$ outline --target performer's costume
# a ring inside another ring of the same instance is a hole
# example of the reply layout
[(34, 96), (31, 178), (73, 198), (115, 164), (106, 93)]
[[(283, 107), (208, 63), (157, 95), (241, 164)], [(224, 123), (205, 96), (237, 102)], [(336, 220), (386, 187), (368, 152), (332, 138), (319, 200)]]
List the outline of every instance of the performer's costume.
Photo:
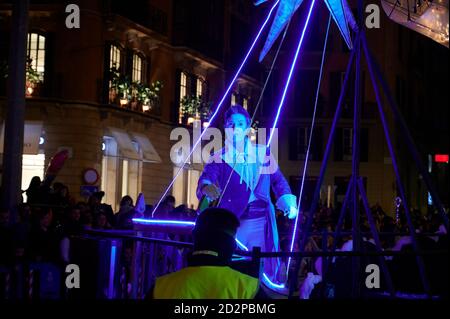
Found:
[[(222, 197), (217, 206), (230, 210), (240, 219), (241, 225), (238, 230), (237, 239), (241, 242), (250, 250), (255, 246), (260, 246), (262, 251), (279, 251), (279, 241), (274, 207), (271, 201), (270, 188), (274, 192), (277, 207), (286, 212), (290, 206), (296, 206), (296, 197), (291, 194), (291, 190), (272, 155), (266, 155), (266, 147), (262, 145), (254, 145), (248, 142), (248, 150), (244, 153), (233, 152), (233, 148), (227, 146), (218, 152), (212, 155), (199, 179), (197, 190), (197, 195), (200, 200), (203, 195), (202, 188), (208, 184), (215, 184), (222, 192)], [(264, 261), (264, 272), (272, 279), (276, 279), (274, 275), (278, 272), (280, 265), (279, 259), (271, 258)]]

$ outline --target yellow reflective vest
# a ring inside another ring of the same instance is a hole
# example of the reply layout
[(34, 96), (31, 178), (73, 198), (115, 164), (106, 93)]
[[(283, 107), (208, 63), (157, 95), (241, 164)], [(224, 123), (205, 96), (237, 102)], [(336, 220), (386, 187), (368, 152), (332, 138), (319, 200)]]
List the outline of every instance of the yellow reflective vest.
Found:
[(258, 290), (259, 280), (225, 266), (196, 266), (192, 267), (187, 267), (179, 271), (162, 276), (156, 279), (153, 295), (154, 299), (250, 299), (254, 298)]

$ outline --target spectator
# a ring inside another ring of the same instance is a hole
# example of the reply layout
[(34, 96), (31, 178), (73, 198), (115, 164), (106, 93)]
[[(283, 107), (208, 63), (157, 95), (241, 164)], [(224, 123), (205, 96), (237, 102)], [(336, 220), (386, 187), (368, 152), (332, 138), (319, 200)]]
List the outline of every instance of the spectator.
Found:
[(154, 218), (159, 219), (169, 219), (170, 217), (170, 213), (174, 210), (175, 204), (175, 197), (171, 195), (167, 195), (164, 199), (160, 204), (154, 214)]
[(69, 212), (65, 223), (64, 230), (66, 234), (67, 235), (71, 235), (79, 233), (82, 229), (81, 215), (81, 211), (80, 207), (77, 205), (71, 208)]
[(96, 215), (102, 212), (106, 215), (109, 224), (114, 226), (115, 224), (115, 219), (113, 210), (111, 206), (111, 205), (106, 204), (102, 203), (102, 198), (104, 197), (105, 193), (102, 191), (98, 192), (96, 192), (91, 195), (88, 200), (88, 205), (91, 211), (93, 216), (91, 217), (95, 218)]
[(146, 207), (144, 213), (144, 217), (145, 219), (149, 219), (152, 218), (152, 214), (154, 207), (153, 205), (146, 205)]
[(116, 228), (119, 229), (131, 229), (133, 228), (133, 224), (132, 219), (134, 216), (134, 210), (133, 201), (131, 197), (127, 195), (121, 199), (120, 203), (120, 207), (119, 211), (116, 215)]
[(72, 203), (72, 201), (70, 197), (69, 191), (67, 186), (61, 183), (56, 183), (56, 181), (53, 185), (53, 189), (52, 204), (53, 205), (64, 208), (69, 207)]
[(29, 253), (32, 261), (43, 262), (60, 262), (59, 247), (60, 238), (52, 227), (53, 215), (51, 209), (45, 209), (38, 211), (38, 223), (33, 226), (30, 234)]
[(13, 227), (15, 257), (21, 259), (25, 257), (25, 250), (27, 245), (28, 239), (28, 235), (31, 230), (31, 209), (30, 205), (26, 204), (22, 204), (18, 206), (19, 220)]
[(94, 224), (93, 228), (96, 229), (107, 230), (112, 229), (111, 225), (109, 223), (106, 215), (102, 212), (101, 212), (95, 216)]
[(10, 215), (9, 210), (0, 210), (0, 264), (8, 264), (12, 263), (14, 254), (13, 247), (13, 235), (12, 230), (9, 224), (10, 222)]
[(231, 258), (236, 246), (235, 238), (239, 222), (236, 216), (228, 210), (217, 208), (208, 208), (197, 218), (196, 225), (193, 231), (194, 243), (194, 250), (189, 259), (189, 266), (179, 271), (157, 278), (152, 294), (155, 299), (201, 299), (245, 299), (254, 298), (258, 292), (259, 280), (239, 272), (230, 268)]

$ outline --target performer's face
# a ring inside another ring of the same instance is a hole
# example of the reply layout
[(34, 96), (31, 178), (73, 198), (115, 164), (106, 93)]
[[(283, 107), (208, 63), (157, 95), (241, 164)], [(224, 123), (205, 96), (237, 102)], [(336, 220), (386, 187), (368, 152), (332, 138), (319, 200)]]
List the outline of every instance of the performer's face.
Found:
[(228, 119), (225, 124), (225, 126), (226, 138), (231, 141), (232, 141), (234, 136), (235, 141), (238, 142), (244, 140), (245, 136), (248, 134), (249, 125), (248, 127), (247, 119), (244, 115), (240, 114), (232, 114)]

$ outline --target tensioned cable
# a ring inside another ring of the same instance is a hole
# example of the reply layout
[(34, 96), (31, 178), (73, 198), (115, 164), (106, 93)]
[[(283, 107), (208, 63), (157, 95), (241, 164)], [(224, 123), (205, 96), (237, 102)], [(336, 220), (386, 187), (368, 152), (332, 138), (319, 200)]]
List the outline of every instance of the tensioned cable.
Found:
[[(312, 139), (315, 123), (317, 110), (318, 100), (323, 72), (323, 69), (329, 33), (331, 22), (331, 13), (329, 16), (327, 30), (322, 53), (322, 57), (317, 87), (313, 114), (311, 122), (311, 127), (308, 141), (308, 145), (304, 164), (302, 177), (300, 191), (298, 200), (297, 209), (298, 213), (295, 220), (294, 229), (291, 241), (290, 251), (292, 252), (295, 240), (299, 216), (300, 216), (300, 206), (304, 188), (304, 185), (309, 158), (310, 148), (311, 150)], [(288, 274), (291, 260), (291, 257), (289, 257), (286, 269), (286, 274)]]

